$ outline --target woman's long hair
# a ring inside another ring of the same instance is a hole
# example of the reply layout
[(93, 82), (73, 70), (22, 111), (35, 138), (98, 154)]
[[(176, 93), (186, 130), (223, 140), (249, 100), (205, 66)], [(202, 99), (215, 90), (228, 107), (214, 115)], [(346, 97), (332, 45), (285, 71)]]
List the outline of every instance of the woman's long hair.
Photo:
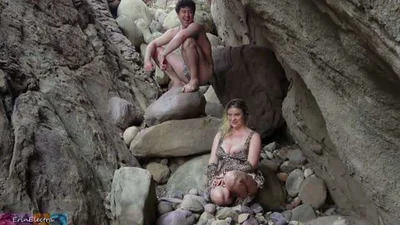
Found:
[(226, 137), (230, 135), (232, 131), (231, 126), (228, 119), (228, 110), (231, 108), (237, 108), (241, 110), (243, 114), (244, 118), (244, 124), (247, 125), (249, 115), (248, 108), (244, 101), (241, 99), (236, 98), (227, 103), (226, 107), (225, 107), (223, 115), (222, 123), (220, 127), (221, 137)]

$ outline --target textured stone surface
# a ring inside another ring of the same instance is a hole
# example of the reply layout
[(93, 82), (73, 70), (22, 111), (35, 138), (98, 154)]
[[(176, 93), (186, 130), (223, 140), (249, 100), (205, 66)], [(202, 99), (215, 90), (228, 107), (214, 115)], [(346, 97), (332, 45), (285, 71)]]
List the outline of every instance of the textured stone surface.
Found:
[(205, 189), (206, 180), (205, 169), (207, 166), (210, 155), (208, 154), (202, 156), (196, 157), (188, 161), (179, 167), (171, 176), (166, 186), (167, 196), (172, 196), (174, 193), (179, 192), (185, 193), (192, 188), (196, 188), (196, 189), (204, 191)]
[[(294, 2), (289, 0), (229, 1), (228, 2), (238, 9), (229, 11), (232, 15), (224, 15), (222, 10), (217, 11), (218, 17), (213, 17), (217, 25), (224, 23), (223, 27), (217, 28), (220, 33), (227, 32), (223, 28), (235, 27), (236, 30), (249, 34), (249, 40), (236, 38), (239, 43), (253, 43), (272, 47), (291, 78), (298, 75), (304, 82), (304, 89), (296, 91), (291, 100), (287, 102), (284, 110), (289, 129), (309, 160), (314, 164), (313, 170), (331, 184), (327, 187), (334, 193), (333, 198), (340, 206), (355, 210), (374, 224), (399, 224), (400, 213), (397, 209), (400, 201), (399, 193), (400, 187), (395, 185), (400, 181), (399, 151), (400, 141), (399, 119), (400, 111), (400, 69), (399, 28), (398, 1), (356, 1), (352, 0), (336, 1), (313, 1), (303, 0)], [(325, 154), (318, 158), (314, 153), (306, 152), (307, 145), (322, 144)], [(228, 1), (212, 1), (213, 8), (226, 6)], [(319, 124), (312, 123), (312, 115), (317, 116)], [(307, 98), (303, 98), (304, 92), (308, 92)]]
[(143, 157), (166, 156), (183, 156), (192, 155), (205, 152), (210, 152), (213, 140), (220, 124), (220, 119), (212, 117), (205, 117), (196, 119), (178, 120), (168, 121), (158, 125), (140, 131), (132, 142), (131, 141), (130, 149), (134, 155)]
[(216, 94), (223, 105), (225, 105), (234, 98), (242, 98), (246, 103), (249, 109), (250, 114), (249, 121), (249, 126), (255, 129), (264, 137), (271, 135), (273, 132), (283, 124), (281, 105), (286, 93), (287, 81), (283, 70), (272, 51), (266, 48), (257, 46), (232, 47), (219, 48), (213, 51), (214, 69), (215, 72), (212, 84)]
[(143, 110), (156, 99), (159, 91), (153, 81), (146, 76), (139, 65), (141, 59), (128, 40), (122, 33), (111, 16), (106, 1), (89, 0), (85, 1), (20, 1), (2, 0), (0, 4), (1, 23), (0, 28), (0, 69), (10, 83), (10, 89), (0, 95), (0, 147), (0, 185), (2, 190), (0, 194), (0, 211), (25, 212), (33, 211), (52, 212), (62, 211), (68, 213), (71, 224), (109, 224), (103, 204), (104, 193), (110, 191), (113, 173), (120, 165), (137, 166), (138, 162), (132, 155), (120, 137), (117, 127), (110, 122), (110, 117), (107, 112), (107, 101), (113, 96), (119, 96)]
[(170, 120), (180, 120), (200, 117), (200, 116), (205, 114), (205, 108), (206, 102), (204, 97), (200, 92), (184, 93), (182, 92), (182, 88), (173, 88), (165, 93), (148, 107), (145, 112), (145, 121), (148, 126), (152, 126)]
[(258, 192), (256, 196), (257, 201), (265, 210), (269, 210), (276, 209), (285, 204), (285, 193), (282, 185), (273, 171), (266, 166), (261, 163), (259, 165), (259, 170), (263, 173), (265, 180), (263, 189)]
[(157, 199), (155, 190), (155, 186), (150, 173), (146, 170), (140, 168), (128, 167), (123, 167), (115, 171), (111, 192), (111, 213), (119, 224), (127, 224), (150, 225), (154, 224), (156, 220), (155, 215), (157, 207)]
[(303, 203), (306, 204), (310, 204), (313, 208), (317, 209), (321, 207), (324, 204), (327, 197), (327, 192), (326, 187), (324, 184), (323, 180), (317, 177), (309, 177), (304, 180), (300, 189), (299, 196)]

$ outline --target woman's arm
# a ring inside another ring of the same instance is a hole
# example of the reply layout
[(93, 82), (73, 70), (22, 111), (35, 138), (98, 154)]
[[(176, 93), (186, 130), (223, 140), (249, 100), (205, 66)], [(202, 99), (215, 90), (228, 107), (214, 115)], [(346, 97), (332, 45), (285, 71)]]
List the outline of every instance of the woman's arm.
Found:
[(221, 137), (221, 132), (218, 132), (214, 138), (211, 150), (211, 156), (210, 154), (209, 164), (213, 163), (217, 164), (218, 162), (218, 156), (217, 158), (216, 153), (218, 146), (219, 141)]
[(250, 141), (248, 157), (248, 160), (254, 169), (257, 168), (259, 162), (261, 149), (261, 140), (260, 135), (256, 132), (255, 132), (252, 137)]

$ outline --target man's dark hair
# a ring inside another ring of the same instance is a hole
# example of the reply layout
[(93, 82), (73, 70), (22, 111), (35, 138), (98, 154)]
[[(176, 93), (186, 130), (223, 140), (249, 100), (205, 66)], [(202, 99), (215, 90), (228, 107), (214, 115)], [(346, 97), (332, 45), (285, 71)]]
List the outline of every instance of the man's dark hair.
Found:
[(194, 15), (196, 9), (196, 5), (194, 1), (192, 0), (178, 0), (178, 1), (175, 8), (176, 13), (180, 14), (179, 13), (180, 9), (184, 7), (189, 7), (193, 12)]

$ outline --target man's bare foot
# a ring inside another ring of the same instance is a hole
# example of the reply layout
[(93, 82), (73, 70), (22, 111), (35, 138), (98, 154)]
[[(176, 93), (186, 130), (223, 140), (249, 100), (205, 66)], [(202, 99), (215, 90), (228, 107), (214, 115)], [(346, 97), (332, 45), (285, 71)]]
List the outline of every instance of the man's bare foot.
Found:
[(182, 91), (183, 92), (185, 93), (194, 92), (198, 90), (199, 90), (199, 88), (197, 84), (198, 83), (192, 80), (190, 82), (183, 86)]

